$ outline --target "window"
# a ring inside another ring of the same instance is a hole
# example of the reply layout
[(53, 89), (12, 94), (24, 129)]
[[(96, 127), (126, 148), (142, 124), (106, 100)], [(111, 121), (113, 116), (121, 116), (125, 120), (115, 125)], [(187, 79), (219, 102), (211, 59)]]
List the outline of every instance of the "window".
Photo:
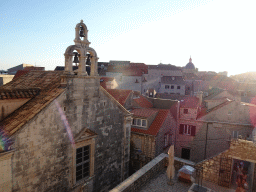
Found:
[(90, 174), (90, 146), (89, 145), (79, 148), (76, 149), (76, 182), (80, 180), (89, 176)]
[(183, 112), (184, 114), (188, 114), (188, 109), (184, 109)]
[(141, 119), (137, 119), (137, 125), (140, 126), (141, 126)]
[(177, 89), (180, 89), (180, 86), (177, 86)]
[(169, 85), (165, 85), (165, 89), (169, 89)]
[(72, 181), (73, 185), (78, 185), (85, 180), (91, 178), (94, 174), (94, 164), (95, 144), (95, 139), (93, 139), (97, 137), (97, 134), (90, 130), (85, 128), (74, 138), (75, 142), (75, 145), (72, 151), (72, 166)]
[(187, 135), (191, 135), (191, 126), (189, 125), (184, 125), (183, 130), (183, 134)]
[(232, 133), (233, 138), (238, 138), (239, 134), (239, 131), (233, 131), (233, 135)]
[(143, 119), (142, 122), (142, 126), (145, 127), (146, 127), (146, 120)]
[(146, 127), (147, 123), (145, 119), (134, 118), (133, 121), (133, 125), (139, 126)]
[(165, 133), (164, 138), (164, 147), (168, 147), (169, 146), (172, 144), (172, 135), (169, 133)]
[(186, 135), (196, 136), (195, 135), (196, 129), (196, 126), (184, 124), (180, 124), (179, 134)]
[(173, 86), (172, 84), (171, 89), (174, 89), (174, 85)]

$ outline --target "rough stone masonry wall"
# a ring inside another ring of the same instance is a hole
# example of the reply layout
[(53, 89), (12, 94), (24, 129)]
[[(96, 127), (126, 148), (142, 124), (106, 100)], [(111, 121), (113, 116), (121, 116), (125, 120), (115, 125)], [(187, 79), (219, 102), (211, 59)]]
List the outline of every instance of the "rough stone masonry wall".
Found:
[[(255, 163), (256, 161), (256, 147), (254, 143), (250, 141), (240, 140), (232, 140), (231, 144), (229, 149), (212, 158), (206, 160), (201, 162), (196, 165), (198, 167), (203, 167), (203, 179), (207, 180), (214, 183), (218, 184), (219, 178), (220, 163), (220, 159), (224, 157), (229, 157)], [(254, 180), (253, 186), (255, 187), (255, 177)], [(254, 175), (256, 174), (254, 170)]]
[[(123, 139), (124, 141), (123, 123), (124, 115), (118, 106), (108, 97), (103, 92), (99, 91), (99, 79), (73, 78), (68, 81), (66, 91), (57, 98), (62, 110), (63, 110), (69, 124), (73, 138), (84, 128), (88, 128), (98, 134), (95, 144), (95, 165), (93, 181), (89, 181), (89, 191), (102, 191), (111, 189), (121, 182), (122, 175), (122, 168), (124, 173), (128, 171), (128, 166), (124, 167), (123, 160), (123, 153), (125, 162), (129, 161), (129, 153), (126, 149), (124, 154)], [(73, 149), (66, 128), (63, 124), (62, 118), (54, 102), (52, 102), (24, 126), (21, 130), (17, 132), (13, 138), (15, 143), (15, 151), (13, 157), (13, 192), (23, 191), (40, 192), (55, 192), (76, 191), (73, 181), (72, 176), (73, 169), (72, 164), (73, 157), (72, 156)], [(127, 142), (125, 147), (129, 149), (129, 142)]]
[(127, 141), (127, 137), (129, 137), (130, 127), (128, 127), (126, 135), (126, 146), (124, 146), (124, 116), (123, 112), (118, 105), (111, 100), (104, 92), (99, 90), (99, 79), (89, 78), (74, 78), (68, 80), (67, 100), (66, 98), (65, 105), (70, 112), (67, 112), (68, 116), (67, 117), (71, 127), (73, 127), (74, 135), (82, 128), (87, 128), (98, 134), (95, 144), (95, 174), (93, 191), (106, 191), (111, 189), (121, 182), (122, 174), (128, 173), (128, 168), (129, 154), (129, 141)]
[[(12, 173), (13, 175), (13, 192), (24, 191), (38, 192), (41, 191), (62, 191), (64, 192), (69, 190), (71, 185), (71, 180), (70, 176), (71, 174), (71, 162), (72, 158), (71, 153), (72, 149), (64, 126), (55, 104), (52, 103), (44, 109), (14, 135), (14, 147), (15, 149), (12, 161), (13, 165)], [(60, 104), (64, 98), (64, 93), (58, 99)]]
[(12, 154), (14, 153), (10, 152), (5, 152), (0, 154), (0, 168), (1, 166), (0, 173), (0, 192), (11, 192), (12, 190), (12, 169), (11, 162)]
[(162, 153), (167, 153), (168, 149), (169, 151), (169, 146), (167, 147), (164, 146), (164, 137), (166, 133), (168, 133), (172, 135), (171, 137), (172, 141), (171, 141), (170, 145), (174, 144), (175, 132), (176, 126), (176, 122), (169, 112), (168, 115), (165, 120), (160, 129), (156, 137), (156, 147), (155, 156), (157, 156), (161, 154)]

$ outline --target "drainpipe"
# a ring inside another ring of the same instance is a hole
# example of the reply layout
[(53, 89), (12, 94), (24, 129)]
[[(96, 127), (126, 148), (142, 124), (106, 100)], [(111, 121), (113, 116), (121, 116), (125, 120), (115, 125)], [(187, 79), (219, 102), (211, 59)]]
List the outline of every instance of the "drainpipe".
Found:
[(176, 144), (177, 140), (176, 142), (177, 138), (177, 129), (179, 129), (179, 125), (178, 127), (179, 123), (179, 115), (180, 105), (180, 101), (178, 101), (177, 104), (177, 122), (175, 123), (177, 123), (175, 131), (175, 136), (174, 147), (176, 147)]
[(206, 158), (207, 147), (208, 133), (208, 127), (209, 123), (207, 122), (206, 135), (205, 147), (204, 158), (205, 160)]
[(124, 120), (124, 125), (123, 123), (124, 127), (123, 131), (124, 129), (124, 134), (123, 147), (122, 162), (122, 168), (120, 169), (122, 169), (121, 173), (122, 171), (121, 179), (122, 183), (124, 180), (124, 176), (125, 162), (125, 155), (126, 141), (126, 120), (127, 122), (126, 118), (127, 118), (125, 115)]

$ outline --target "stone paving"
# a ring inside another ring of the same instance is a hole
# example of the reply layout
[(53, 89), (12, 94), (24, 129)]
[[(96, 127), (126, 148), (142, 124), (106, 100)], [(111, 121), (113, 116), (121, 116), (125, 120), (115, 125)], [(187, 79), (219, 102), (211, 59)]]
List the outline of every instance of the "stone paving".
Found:
[[(188, 192), (189, 188), (193, 185), (191, 184), (185, 183), (177, 180), (177, 170), (173, 181), (174, 183), (174, 185), (168, 185), (168, 178), (166, 174), (166, 170), (165, 170), (157, 176), (149, 181), (146, 185), (141, 188), (140, 192)], [(206, 181), (203, 181), (203, 186), (207, 187), (211, 189), (215, 192), (235, 192), (235, 190), (222, 187)]]
[(169, 185), (167, 184), (168, 180), (168, 178), (166, 174), (166, 170), (165, 170), (157, 176), (151, 180), (144, 186), (142, 188), (140, 191), (141, 192), (187, 192), (190, 187), (192, 184), (185, 183), (183, 182), (179, 182), (177, 179), (177, 177), (174, 178), (174, 185)]

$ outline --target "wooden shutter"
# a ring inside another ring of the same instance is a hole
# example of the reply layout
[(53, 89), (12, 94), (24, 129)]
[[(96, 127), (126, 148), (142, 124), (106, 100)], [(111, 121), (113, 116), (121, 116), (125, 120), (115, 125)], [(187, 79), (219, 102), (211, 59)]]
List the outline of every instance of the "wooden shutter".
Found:
[(179, 134), (183, 134), (184, 124), (180, 124)]
[(196, 130), (196, 126), (192, 126), (191, 129), (191, 136), (195, 136)]

